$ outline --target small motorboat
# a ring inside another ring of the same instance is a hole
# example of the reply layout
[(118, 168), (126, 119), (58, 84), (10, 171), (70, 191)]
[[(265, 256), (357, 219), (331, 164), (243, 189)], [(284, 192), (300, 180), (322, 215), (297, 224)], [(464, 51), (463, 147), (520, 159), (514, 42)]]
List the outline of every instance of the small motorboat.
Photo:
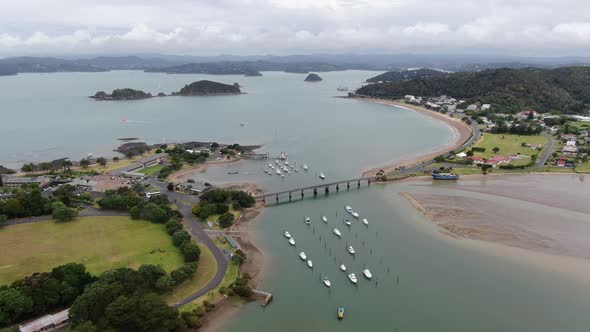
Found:
[(343, 319), (344, 315), (344, 309), (343, 307), (339, 307), (338, 310), (338, 319)]
[(352, 216), (358, 219), (359, 218), (359, 214), (356, 212), (352, 212)]
[(356, 284), (357, 283), (357, 279), (355, 274), (353, 273), (352, 273), (348, 275), (348, 277), (352, 283)]
[(273, 165), (269, 163), (268, 166), (270, 168), (274, 168), (274, 166)]
[(285, 178), (285, 174), (281, 174), (281, 177)]
[(296, 168), (292, 169), (297, 173), (300, 171)]
[(331, 283), (327, 277), (324, 277), (322, 280), (322, 281), (326, 287), (330, 288), (331, 287)]
[(351, 222), (347, 219), (346, 219), (345, 223), (347, 226), (351, 226)]
[(336, 228), (334, 228), (333, 231), (334, 234), (340, 238), (341, 236), (341, 232)]
[(308, 167), (305, 163), (303, 166), (303, 170), (306, 171), (308, 170)]
[(320, 173), (319, 178), (323, 180), (325, 179), (325, 177), (324, 173)]
[(323, 222), (327, 223), (328, 219), (326, 216), (323, 216), (322, 218)]
[(363, 224), (368, 225), (368, 220), (366, 219), (364, 219), (362, 220)]
[(371, 279), (372, 277), (372, 275), (369, 269), (365, 268), (364, 270), (363, 268), (363, 272), (364, 276), (368, 279)]
[(309, 224), (307, 225), (311, 224), (311, 218), (307, 217), (305, 219), (306, 224)]
[(313, 262), (311, 260), (307, 260), (307, 264), (309, 268), (313, 268)]
[(290, 164), (288, 163), (290, 162), (286, 161), (283, 163), (288, 166)]
[(300, 252), (299, 255), (302, 260), (306, 261), (307, 259), (307, 257), (305, 253), (304, 252)]
[(277, 168), (276, 173), (277, 175), (281, 175), (281, 171), (278, 169)]
[(284, 235), (286, 238), (291, 238), (291, 236), (289, 232), (287, 230), (286, 232), (285, 230)]
[(281, 162), (277, 159), (276, 158), (275, 162), (277, 165)]
[(293, 238), (289, 238), (288, 242), (293, 246), (295, 246), (295, 240)]
[(340, 267), (341, 270), (345, 272), (346, 270), (347, 272), (347, 267), (343, 264), (341, 264)]
[(349, 253), (354, 255), (355, 253), (355, 251), (353, 247), (352, 246), (348, 246), (347, 250), (348, 250)]
[(351, 207), (350, 206), (346, 206), (345, 209), (348, 213), (352, 213), (353, 211)]

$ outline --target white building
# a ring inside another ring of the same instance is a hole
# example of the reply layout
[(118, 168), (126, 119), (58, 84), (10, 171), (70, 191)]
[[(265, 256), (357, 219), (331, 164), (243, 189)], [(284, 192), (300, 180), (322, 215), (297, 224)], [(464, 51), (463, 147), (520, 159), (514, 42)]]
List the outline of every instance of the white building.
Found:
[(467, 106), (466, 110), (469, 111), (478, 111), (478, 105), (476, 104), (469, 104), (471, 105)]
[(488, 110), (492, 107), (491, 106), (490, 104), (484, 104), (481, 106), (481, 110), (484, 111)]
[(69, 318), (68, 314), (70, 309), (67, 309), (60, 312), (56, 313), (52, 315), (47, 315), (32, 321), (25, 324), (19, 325), (19, 332), (33, 332), (50, 331), (56, 328), (64, 325), (68, 322)]

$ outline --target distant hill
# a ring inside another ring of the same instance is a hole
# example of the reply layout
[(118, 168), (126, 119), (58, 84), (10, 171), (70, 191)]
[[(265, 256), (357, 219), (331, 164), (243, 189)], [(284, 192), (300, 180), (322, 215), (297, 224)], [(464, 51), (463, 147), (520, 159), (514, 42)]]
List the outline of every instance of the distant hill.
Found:
[(314, 73), (310, 73), (304, 80), (304, 81), (309, 82), (318, 82), (323, 80), (320, 76)]
[(230, 85), (211, 81), (207, 80), (201, 80), (184, 86), (179, 92), (174, 93), (174, 95), (187, 96), (200, 96), (207, 95), (230, 94), (240, 94), (241, 92), (238, 84)]
[(112, 94), (108, 94), (103, 91), (99, 91), (94, 95), (89, 97), (98, 100), (133, 100), (151, 98), (152, 96), (151, 94), (140, 90), (136, 90), (128, 88), (123, 89), (119, 89), (113, 90)]
[(590, 103), (590, 67), (577, 67), (567, 67), (549, 70), (532, 68), (522, 69), (498, 69), (469, 73), (455, 73), (441, 76), (390, 83), (380, 83), (368, 85), (357, 90), (358, 94), (382, 98), (402, 98), (406, 95), (411, 95), (431, 97), (445, 95), (467, 100), (467, 104), (476, 102), (492, 104), (497, 111), (506, 112), (514, 112), (526, 109), (532, 109), (542, 112), (575, 113), (584, 113)]
[(44, 57), (16, 57), (10, 58), (0, 59), (0, 71), (10, 73), (8, 74), (25, 73), (41, 73), (64, 72), (100, 72), (109, 71), (106, 69), (89, 64), (76, 61)]
[(390, 71), (376, 76), (368, 79), (365, 81), (374, 83), (379, 82), (399, 82), (407, 80), (416, 79), (425, 79), (433, 77), (438, 77), (447, 75), (449, 73), (430, 69), (415, 69), (417, 70), (397, 71)]

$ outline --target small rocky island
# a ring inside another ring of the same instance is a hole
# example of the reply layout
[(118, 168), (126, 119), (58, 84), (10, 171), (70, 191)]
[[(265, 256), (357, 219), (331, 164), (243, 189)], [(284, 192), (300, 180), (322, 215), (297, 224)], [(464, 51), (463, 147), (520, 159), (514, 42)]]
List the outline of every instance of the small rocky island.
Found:
[(151, 94), (140, 90), (136, 90), (128, 88), (124, 89), (118, 89), (112, 91), (111, 95), (103, 91), (99, 91), (94, 95), (89, 97), (97, 100), (132, 100), (152, 98)]
[(195, 96), (218, 95), (223, 95), (240, 94), (242, 93), (237, 83), (230, 85), (211, 81), (207, 80), (200, 80), (184, 86), (180, 91), (173, 93), (173, 95), (186, 96)]
[(305, 79), (304, 81), (307, 82), (318, 82), (323, 80), (320, 76), (314, 73), (310, 73)]
[(243, 75), (246, 77), (259, 77), (264, 75), (258, 71), (248, 71)]

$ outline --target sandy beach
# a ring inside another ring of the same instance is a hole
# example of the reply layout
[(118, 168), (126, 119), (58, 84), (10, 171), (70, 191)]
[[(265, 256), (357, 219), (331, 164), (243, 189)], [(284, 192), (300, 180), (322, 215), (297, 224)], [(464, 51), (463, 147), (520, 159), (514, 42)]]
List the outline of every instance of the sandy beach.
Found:
[[(555, 175), (508, 175), (491, 177), (477, 176), (467, 177), (465, 183), (446, 186), (443, 191), (427, 192), (406, 192), (400, 193), (414, 208), (437, 226), (442, 233), (457, 239), (470, 239), (500, 244), (552, 255), (586, 259), (590, 259), (590, 243), (586, 240), (590, 234), (590, 208), (583, 202), (590, 192), (584, 184), (586, 177)], [(432, 186), (428, 182), (412, 180), (413, 184), (422, 187)]]
[(374, 167), (363, 171), (362, 176), (375, 176), (380, 169), (387, 173), (391, 172), (402, 166), (408, 166), (425, 160), (429, 160), (439, 155), (456, 149), (465, 143), (473, 134), (471, 127), (459, 119), (453, 118), (444, 114), (433, 111), (420, 106), (408, 104), (401, 102), (369, 98), (355, 98), (355, 99), (392, 106), (419, 113), (443, 122), (448, 125), (455, 135), (455, 139), (454, 143), (442, 147), (435, 150), (410, 156), (402, 157), (378, 167)]
[(169, 178), (170, 181), (176, 183), (184, 182), (189, 178), (190, 174), (197, 173), (202, 173), (206, 171), (208, 167), (213, 166), (231, 164), (239, 162), (243, 159), (239, 158), (235, 158), (228, 160), (228, 159), (208, 161), (206, 163), (202, 164), (189, 168), (181, 170), (170, 175)]

